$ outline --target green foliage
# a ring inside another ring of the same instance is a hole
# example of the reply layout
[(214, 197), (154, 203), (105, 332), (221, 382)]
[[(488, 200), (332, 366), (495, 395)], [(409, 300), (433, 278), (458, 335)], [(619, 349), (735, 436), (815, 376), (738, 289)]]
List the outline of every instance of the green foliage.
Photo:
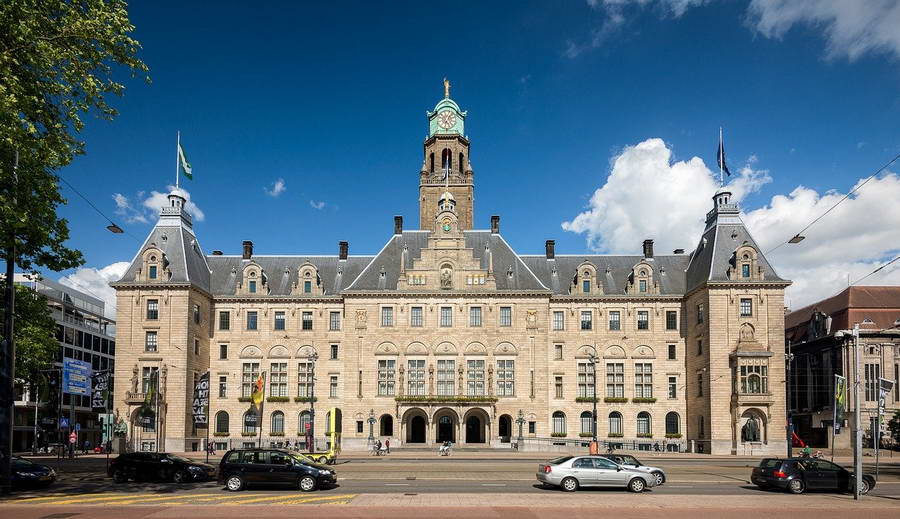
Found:
[(605, 397), (604, 400), (605, 403), (627, 403), (628, 399), (624, 397)]
[(654, 403), (658, 400), (654, 397), (637, 397), (632, 399), (632, 403)]
[(15, 299), (15, 341), (16, 351), (15, 378), (26, 381), (37, 381), (48, 380), (39, 371), (51, 368), (60, 346), (55, 337), (56, 325), (44, 296), (27, 287), (17, 285)]
[(271, 397), (267, 397), (266, 401), (268, 402), (279, 403), (289, 402), (291, 398), (287, 397), (269, 396)]
[(576, 397), (575, 401), (578, 403), (588, 403), (599, 402), (599, 398), (593, 397), (586, 397), (578, 396), (580, 397)]
[(682, 437), (682, 434), (678, 433), (666, 433), (665, 436), (666, 438), (673, 439), (677, 439)]
[[(59, 193), (58, 178), (53, 172), (67, 165), (78, 155), (84, 153), (84, 143), (76, 138), (84, 126), (83, 117), (90, 114), (109, 121), (118, 114), (106, 101), (108, 94), (122, 95), (125, 86), (113, 79), (114, 66), (129, 68), (133, 76), (146, 76), (147, 67), (136, 55), (141, 45), (129, 35), (135, 30), (128, 17), (125, 0), (4, 0), (0, 5), (0, 157), (0, 184), (3, 188), (0, 204), (0, 249), (8, 251), (15, 238), (19, 267), (29, 271), (40, 265), (56, 272), (83, 264), (82, 254), (63, 245), (69, 236), (67, 221), (56, 216), (56, 208), (66, 202)], [(13, 172), (16, 152), (20, 155), (14, 183)]]
[(552, 432), (554, 433), (551, 433), (551, 437), (556, 438), (562, 438), (567, 436), (567, 433), (556, 432)]
[(311, 401), (313, 402), (317, 402), (318, 398), (317, 397), (313, 398), (309, 397), (304, 397), (296, 396), (298, 397), (294, 397), (294, 402), (303, 402), (307, 403)]
[(895, 442), (900, 443), (900, 410), (897, 410), (887, 425), (890, 432)]

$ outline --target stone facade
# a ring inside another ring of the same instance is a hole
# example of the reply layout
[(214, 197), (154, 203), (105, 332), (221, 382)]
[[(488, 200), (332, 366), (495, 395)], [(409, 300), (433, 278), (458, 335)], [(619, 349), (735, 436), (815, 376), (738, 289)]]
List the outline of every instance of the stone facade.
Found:
[[(499, 217), (491, 217), (490, 230), (473, 230), (474, 178), (469, 161), (469, 140), (460, 132), (465, 115), (451, 99), (448, 94), (431, 112), (420, 179), (420, 230), (403, 230), (402, 218), (396, 216), (394, 234), (377, 255), (350, 256), (344, 243), (336, 256), (258, 256), (248, 240), (241, 256), (202, 253), (181, 195), (176, 191), (124, 277), (114, 285), (118, 295), (117, 375), (116, 398), (116, 407), (132, 419), (129, 435), (133, 448), (164, 448), (171, 451), (201, 448), (207, 432), (191, 424), (191, 388), (194, 380), (209, 369), (211, 390), (210, 438), (223, 447), (255, 442), (259, 431), (243, 424), (251, 383), (265, 371), (267, 384), (261, 428), (265, 442), (305, 442), (311, 399), (316, 409), (313, 431), (322, 441), (329, 409), (341, 409), (344, 447), (364, 446), (370, 436), (391, 440), (393, 445), (453, 443), (507, 447), (521, 435), (529, 447), (590, 438), (596, 398), (598, 439), (643, 448), (690, 449), (718, 454), (783, 453), (783, 290), (788, 283), (778, 277), (744, 227), (728, 192), (717, 193), (702, 239), (694, 252), (654, 255), (651, 239), (644, 241), (643, 255), (557, 255), (550, 240), (543, 255), (518, 255), (500, 235)], [(158, 370), (160, 410), (152, 426), (138, 421), (154, 383), (153, 370)], [(430, 164), (432, 155), (454, 161), (444, 172)], [(151, 300), (159, 309), (158, 315), (147, 313)]]

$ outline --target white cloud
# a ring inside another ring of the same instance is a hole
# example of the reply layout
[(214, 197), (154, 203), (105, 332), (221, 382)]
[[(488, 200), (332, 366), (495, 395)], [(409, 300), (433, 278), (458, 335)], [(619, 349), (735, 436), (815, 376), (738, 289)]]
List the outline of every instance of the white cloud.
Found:
[(58, 281), (62, 284), (84, 292), (89, 295), (102, 299), (105, 303), (105, 316), (114, 319), (116, 314), (116, 299), (114, 289), (109, 286), (109, 282), (119, 281), (129, 266), (129, 262), (124, 261), (113, 263), (101, 268), (78, 268), (74, 274), (63, 277)]
[(320, 201), (310, 200), (309, 202), (311, 207), (317, 210), (322, 210), (326, 206), (326, 202), (324, 201)]
[(272, 197), (277, 197), (285, 191), (286, 191), (286, 186), (285, 182), (282, 178), (278, 178), (275, 182), (272, 183), (271, 188), (263, 188), (263, 191), (268, 195)]
[[(151, 212), (154, 217), (158, 217), (161, 208), (169, 205), (168, 194), (177, 189), (172, 185), (167, 186), (168, 192), (162, 193), (153, 190), (142, 202), (142, 206)], [(195, 203), (191, 201), (191, 197), (189, 192), (183, 188), (177, 188), (180, 194), (186, 199), (185, 208), (193, 217), (197, 221), (203, 221), (205, 218), (205, 214)]]
[(869, 52), (884, 52), (893, 54), (895, 58), (900, 56), (900, 0), (753, 0), (748, 8), (748, 23), (758, 32), (769, 38), (780, 38), (796, 25), (806, 25), (822, 29), (827, 42), (827, 55), (831, 58), (845, 56), (850, 62)]
[[(603, 252), (636, 253), (644, 238), (653, 238), (663, 252), (679, 247), (691, 250), (699, 240), (705, 214), (712, 208), (711, 197), (716, 189), (715, 175), (698, 157), (671, 163), (671, 150), (659, 139), (649, 139), (634, 146), (627, 147), (615, 157), (605, 183), (595, 191), (586, 210), (562, 225), (565, 230), (585, 234), (589, 248)], [(780, 276), (794, 281), (786, 292), (787, 302), (795, 309), (835, 293), (846, 287), (849, 279), (854, 282), (897, 254), (900, 249), (900, 206), (900, 176), (889, 173), (872, 180), (803, 234), (807, 239), (798, 244), (785, 245), (766, 255)], [(823, 194), (800, 185), (787, 195), (775, 195), (766, 205), (745, 211), (741, 217), (764, 252), (770, 251), (834, 205), (845, 193), (830, 191)], [(753, 169), (756, 158), (752, 157), (728, 185), (737, 202), (771, 180), (766, 170)], [(896, 265), (864, 280), (862, 284), (900, 284), (900, 265)]]
[[(170, 205), (167, 197), (169, 193), (176, 189), (170, 185), (167, 193), (161, 193), (154, 190), (147, 197), (145, 191), (138, 191), (133, 199), (137, 202), (133, 205), (128, 197), (120, 193), (114, 193), (112, 197), (116, 205), (115, 214), (123, 218), (126, 223), (148, 223), (158, 218), (161, 208)], [(185, 207), (196, 221), (202, 221), (206, 218), (203, 212), (190, 198), (190, 193), (181, 187), (177, 189), (186, 200)]]
[(148, 223), (147, 217), (140, 211), (134, 208), (127, 197), (119, 193), (114, 193), (112, 197), (116, 204), (115, 214), (123, 218), (126, 223), (134, 223), (138, 222), (143, 223)]

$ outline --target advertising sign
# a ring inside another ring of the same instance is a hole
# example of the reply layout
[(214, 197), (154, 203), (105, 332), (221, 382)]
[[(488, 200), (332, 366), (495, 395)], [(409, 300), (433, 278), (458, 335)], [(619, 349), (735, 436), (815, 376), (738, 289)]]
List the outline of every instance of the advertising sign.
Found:
[(102, 372), (98, 372), (93, 375), (93, 385), (91, 397), (91, 407), (94, 412), (105, 412), (108, 408), (108, 402), (110, 386), (110, 375), (109, 371), (104, 371)]
[(847, 391), (846, 378), (839, 375), (835, 375), (834, 387), (835, 389), (833, 410), (834, 408), (833, 424), (835, 435), (840, 433), (841, 426), (845, 418), (846, 406), (846, 399)]
[(208, 426), (207, 410), (209, 403), (209, 372), (205, 372), (198, 380), (194, 389), (192, 406), (193, 420), (195, 427), (204, 428)]
[(91, 394), (90, 382), (92, 371), (90, 363), (66, 357), (63, 364), (63, 391), (66, 393), (87, 396)]

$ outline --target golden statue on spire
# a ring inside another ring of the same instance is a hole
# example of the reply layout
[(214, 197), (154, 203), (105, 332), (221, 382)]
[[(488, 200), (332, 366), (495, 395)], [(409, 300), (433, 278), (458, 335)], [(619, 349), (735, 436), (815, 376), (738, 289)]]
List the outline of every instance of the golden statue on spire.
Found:
[(445, 98), (449, 98), (450, 89), (451, 85), (449, 80), (445, 77), (444, 76), (443, 82), (444, 86)]

